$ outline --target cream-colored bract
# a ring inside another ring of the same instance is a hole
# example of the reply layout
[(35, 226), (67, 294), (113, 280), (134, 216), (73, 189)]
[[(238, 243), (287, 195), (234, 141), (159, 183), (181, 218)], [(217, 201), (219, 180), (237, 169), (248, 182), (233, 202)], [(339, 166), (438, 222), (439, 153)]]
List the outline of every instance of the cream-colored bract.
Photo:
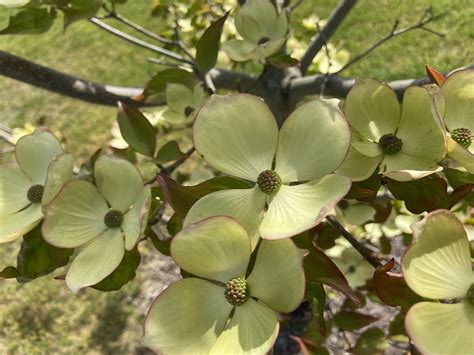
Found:
[(455, 303), (420, 302), (411, 307), (405, 319), (406, 329), (417, 347), (424, 353), (431, 354), (471, 354), (474, 348), (474, 306), (472, 299), (468, 299), (468, 291), (474, 283), (474, 273), (472, 266), (468, 237), (462, 223), (450, 212), (446, 210), (438, 210), (427, 215), (424, 220), (413, 225), (414, 237), (414, 242), (408, 250), (402, 260), (402, 268), (405, 279), (409, 287), (419, 295), (429, 299), (438, 300), (454, 299)]
[(251, 253), (250, 240), (244, 228), (234, 219), (224, 216), (217, 216), (187, 226), (173, 238), (171, 245), (172, 256), (181, 268), (191, 274), (205, 279), (187, 278), (172, 285), (159, 296), (150, 308), (145, 325), (145, 344), (151, 348), (164, 354), (263, 354), (270, 350), (277, 337), (279, 326), (275, 311), (291, 312), (300, 304), (304, 295), (305, 281), (302, 263), (303, 254), (290, 239), (274, 241), (262, 241), (256, 256), (255, 263), (247, 279), (249, 297), (241, 306), (233, 306), (226, 300), (224, 287), (220, 286), (237, 277), (246, 278)]
[[(144, 230), (151, 202), (151, 191), (149, 186), (143, 187), (143, 181), (137, 169), (128, 161), (103, 156), (96, 160), (94, 172), (97, 187), (88, 181), (74, 180), (66, 183), (56, 198), (45, 208), (45, 219), (42, 229), (44, 239), (49, 243), (58, 247), (69, 248), (81, 247), (81, 249), (68, 270), (66, 278), (67, 285), (73, 292), (77, 292), (80, 288), (96, 284), (112, 273), (121, 262), (125, 252), (134, 248)], [(104, 221), (104, 217), (111, 210), (120, 210), (124, 216), (121, 228), (109, 228)]]
[[(380, 162), (380, 174), (399, 181), (405, 181), (416, 180), (442, 170), (437, 164), (445, 155), (447, 147), (443, 127), (433, 112), (435, 99), (428, 88), (411, 87), (405, 90), (402, 107), (398, 102), (395, 92), (387, 84), (371, 79), (358, 79), (346, 98), (343, 109), (347, 119), (352, 129), (352, 151), (337, 171), (350, 177), (355, 181), (362, 181), (373, 173)], [(391, 154), (384, 154), (378, 143), (381, 137), (388, 134), (396, 135), (402, 142), (401, 151)], [(364, 173), (363, 167), (370, 169)]]
[[(289, 117), (279, 132), (274, 117), (261, 98), (245, 94), (222, 96), (214, 95), (206, 102), (197, 115), (194, 126), (193, 136), (196, 149), (211, 166), (225, 173), (256, 182), (259, 174), (266, 170), (275, 170), (282, 180), (283, 184), (277, 192), (269, 196), (265, 195), (257, 185), (252, 189), (219, 191), (207, 195), (193, 206), (186, 217), (185, 225), (213, 215), (228, 215), (240, 221), (252, 237), (252, 243), (255, 248), (259, 235), (265, 239), (279, 239), (293, 236), (318, 224), (332, 208), (350, 189), (350, 179), (341, 175), (329, 175), (342, 163), (349, 148), (350, 134), (348, 125), (339, 109), (337, 100), (312, 100), (298, 107)], [(268, 212), (264, 215), (265, 203), (268, 203)]]

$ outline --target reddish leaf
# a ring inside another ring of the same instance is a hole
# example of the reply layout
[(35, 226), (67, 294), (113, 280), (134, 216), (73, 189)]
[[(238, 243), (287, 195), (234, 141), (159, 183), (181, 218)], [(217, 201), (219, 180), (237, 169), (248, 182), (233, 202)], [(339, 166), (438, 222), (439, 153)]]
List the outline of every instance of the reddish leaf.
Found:
[(333, 261), (321, 251), (315, 247), (312, 247), (309, 254), (304, 259), (303, 264), (307, 280), (319, 282), (326, 284), (340, 291), (353, 301), (356, 305), (360, 305), (360, 301), (354, 290), (352, 290), (343, 274), (337, 267)]
[(425, 65), (425, 69), (428, 76), (430, 77), (431, 81), (439, 86), (441, 86), (446, 79), (445, 76), (437, 71), (429, 65)]
[(308, 339), (291, 335), (290, 336), (293, 340), (297, 342), (300, 348), (300, 353), (303, 355), (328, 355), (329, 353), (324, 347)]
[(428, 177), (416, 181), (402, 182), (388, 179), (387, 186), (396, 199), (405, 201), (405, 205), (410, 212), (417, 214), (425, 212), (430, 212), (439, 209), (449, 209), (460, 200), (469, 194), (474, 186), (474, 184), (468, 184), (457, 187), (450, 195), (447, 191), (448, 186), (446, 181), (442, 178), (436, 178)]
[(377, 193), (381, 186), (381, 178), (376, 171), (372, 176), (367, 179), (363, 181), (353, 183), (349, 192), (345, 197), (347, 199), (356, 199), (360, 201), (369, 202), (374, 200), (377, 195)]
[(409, 288), (401, 274), (395, 274), (389, 271), (394, 267), (395, 263), (394, 258), (386, 264), (376, 269), (374, 273), (373, 284), (375, 290), (379, 298), (386, 304), (393, 307), (401, 306), (404, 313), (410, 308), (410, 306), (422, 300), (422, 298), (415, 293)]

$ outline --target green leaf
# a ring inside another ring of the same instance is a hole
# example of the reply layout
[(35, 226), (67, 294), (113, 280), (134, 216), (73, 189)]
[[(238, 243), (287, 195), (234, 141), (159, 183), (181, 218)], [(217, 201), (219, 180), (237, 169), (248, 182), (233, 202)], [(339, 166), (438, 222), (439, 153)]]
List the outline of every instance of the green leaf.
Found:
[(123, 286), (135, 278), (136, 270), (140, 264), (141, 259), (140, 254), (137, 247), (136, 247), (130, 251), (125, 251), (125, 254), (121, 262), (117, 268), (108, 276), (104, 279), (91, 287), (98, 290), (107, 292), (120, 290)]
[(364, 327), (376, 321), (378, 318), (368, 315), (364, 314), (350, 310), (342, 310), (334, 316), (333, 320), (336, 326), (346, 331), (354, 331)]
[(5, 267), (1, 272), (0, 270), (0, 278), (10, 279), (11, 278), (16, 278), (20, 276), (21, 276), (19, 272), (16, 268), (12, 266), (7, 266), (9, 267)]
[(194, 186), (182, 186), (164, 174), (159, 174), (157, 180), (167, 201), (178, 215), (180, 218), (184, 218), (191, 207), (198, 199), (212, 192), (228, 189), (242, 189), (251, 187), (250, 183), (240, 179), (228, 176), (222, 176), (211, 179)]
[(469, 194), (474, 186), (474, 184), (467, 184), (457, 187), (450, 195), (447, 191), (447, 182), (442, 178), (436, 178), (428, 177), (416, 181), (402, 182), (388, 179), (387, 186), (396, 199), (405, 201), (406, 208), (411, 212), (415, 214), (419, 214), (425, 212), (430, 212), (439, 209), (449, 209), (460, 200)]
[(295, 66), (299, 64), (299, 61), (296, 59), (287, 54), (277, 54), (279, 55), (272, 56), (266, 59), (270, 62), (270, 64), (279, 69), (284, 69), (286, 68)]
[(145, 232), (145, 236), (150, 239), (154, 247), (161, 253), (167, 256), (171, 256), (170, 246), (171, 244), (171, 239), (163, 240), (161, 240), (158, 236), (153, 230), (151, 227), (147, 228)]
[(86, 19), (95, 15), (101, 7), (103, 1), (99, 0), (68, 0), (64, 6), (64, 1), (55, 1), (58, 3), (58, 7), (64, 14), (64, 28), (68, 27), (68, 26), (74, 22), (82, 19)]
[(15, 15), (10, 17), (8, 26), (0, 31), (0, 35), (5, 34), (38, 34), (46, 32), (50, 29), (56, 17), (56, 12), (53, 8), (49, 11), (45, 8), (29, 8), (19, 12)]
[(324, 288), (322, 284), (317, 282), (308, 281), (306, 284), (306, 298), (311, 302), (312, 306), (313, 316), (313, 320), (318, 330), (323, 336), (326, 335), (326, 325), (324, 317), (324, 312), (326, 297)]
[(176, 83), (181, 84), (186, 86), (192, 90), (197, 81), (197, 80), (194, 74), (185, 70), (176, 68), (170, 68), (159, 72), (153, 77), (150, 80), (145, 87), (144, 92), (138, 97), (135, 99), (152, 103), (157, 102), (162, 104), (165, 99), (165, 95), (166, 85), (169, 83)]
[(167, 224), (167, 229), (171, 236), (172, 235), (173, 236), (177, 234), (183, 227), (183, 219), (179, 217), (179, 216), (176, 212), (169, 220)]
[(340, 235), (340, 233), (328, 223), (324, 222), (314, 228), (308, 231), (309, 237), (314, 240), (316, 244), (319, 248), (324, 250), (329, 249), (335, 246), (335, 241)]
[(117, 119), (121, 133), (126, 142), (136, 151), (147, 156), (153, 156), (156, 148), (156, 140), (155, 131), (153, 127), (146, 117), (138, 110), (124, 105), (123, 103), (119, 103), (119, 109)]
[(16, 279), (20, 282), (28, 282), (38, 277), (46, 275), (52, 272), (56, 269), (67, 264), (71, 255), (73, 254), (73, 249), (67, 249), (55, 247), (45, 242), (41, 234), (41, 224), (40, 224), (23, 237), (23, 241), (17, 258), (17, 267), (19, 275)]
[(395, 264), (394, 258), (384, 265), (375, 270), (373, 280), (373, 286), (380, 300), (386, 304), (393, 307), (400, 306), (405, 314), (412, 305), (422, 300), (422, 298), (412, 291), (408, 286), (403, 276), (398, 274), (389, 273)]
[(370, 328), (363, 333), (359, 338), (355, 346), (350, 352), (356, 355), (379, 355), (384, 354), (384, 350), (388, 348), (388, 344), (386, 340), (386, 337), (382, 329), (377, 328)]
[(167, 163), (168, 162), (175, 161), (185, 156), (185, 154), (181, 151), (177, 142), (173, 140), (168, 142), (162, 147), (159, 150), (156, 156), (155, 162), (159, 164)]
[(220, 47), (220, 40), (224, 24), (229, 13), (227, 12), (226, 14), (211, 24), (205, 31), (199, 40), (196, 46), (196, 60), (199, 71), (202, 74), (204, 74), (214, 67), (217, 61), (218, 54)]

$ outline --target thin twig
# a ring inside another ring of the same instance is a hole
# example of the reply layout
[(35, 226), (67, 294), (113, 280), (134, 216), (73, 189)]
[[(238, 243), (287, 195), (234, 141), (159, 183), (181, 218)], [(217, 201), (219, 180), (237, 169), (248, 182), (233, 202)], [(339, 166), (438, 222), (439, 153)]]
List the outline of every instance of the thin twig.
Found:
[(395, 20), (390, 32), (378, 41), (355, 57), (349, 61), (349, 62), (336, 72), (333, 74), (338, 74), (359, 61), (365, 57), (380, 46), (389, 40), (393, 38), (414, 30), (419, 29), (423, 30), (441, 37), (445, 36), (445, 34), (436, 31), (425, 27), (425, 25), (439, 18), (439, 16), (433, 16), (432, 9), (430, 5), (425, 11), (417, 23), (410, 26), (404, 28), (398, 29), (399, 23), (398, 19)]
[(382, 263), (378, 259), (373, 257), (369, 251), (353, 237), (351, 233), (350, 233), (336, 220), (334, 216), (327, 216), (326, 219), (334, 228), (338, 230), (341, 234), (359, 253), (362, 256), (375, 268), (382, 266)]
[(333, 12), (330, 17), (323, 29), (319, 33), (316, 37), (311, 43), (303, 56), (300, 61), (300, 68), (302, 75), (306, 72), (308, 68), (317, 54), (322, 48), (325, 43), (327, 43), (345, 18), (351, 10), (356, 4), (357, 0), (342, 0), (338, 6)]
[(187, 160), (195, 151), (195, 147), (193, 146), (184, 153), (183, 157), (180, 158), (170, 165), (161, 169), (161, 173), (163, 173), (169, 175), (177, 168)]
[(152, 57), (148, 57), (147, 60), (149, 62), (155, 64), (165, 65), (166, 66), (180, 68), (178, 67), (182, 67), (186, 64), (184, 63), (180, 64), (168, 62), (164, 60), (157, 58)]
[(93, 17), (88, 20), (93, 23), (99, 27), (120, 38), (134, 44), (162, 55), (173, 59), (180, 62), (190, 64), (192, 67), (194, 64), (193, 62), (185, 58), (180, 55), (168, 50), (155, 45), (149, 43), (130, 35), (111, 26), (102, 21), (95, 17)]

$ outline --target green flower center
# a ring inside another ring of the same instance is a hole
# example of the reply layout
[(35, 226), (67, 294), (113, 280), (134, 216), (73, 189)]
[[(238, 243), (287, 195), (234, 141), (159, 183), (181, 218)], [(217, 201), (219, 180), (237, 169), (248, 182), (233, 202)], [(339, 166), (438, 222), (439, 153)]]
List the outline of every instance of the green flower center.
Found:
[(466, 297), (468, 302), (472, 304), (473, 306), (474, 304), (474, 284), (472, 284), (467, 293), (467, 295)]
[(378, 143), (378, 144), (382, 151), (386, 154), (394, 154), (400, 152), (400, 151), (402, 147), (402, 140), (393, 134), (384, 134), (380, 139)]
[(185, 116), (187, 117), (191, 115), (195, 110), (193, 107), (189, 106), (187, 106), (184, 111)]
[(270, 39), (267, 37), (263, 37), (258, 40), (258, 45), (261, 45), (267, 43)]
[(264, 193), (271, 194), (277, 192), (280, 187), (282, 183), (281, 179), (277, 173), (275, 171), (271, 170), (266, 170), (261, 173), (260, 174), (257, 179), (257, 183), (259, 187)]
[(451, 132), (451, 136), (454, 141), (466, 148), (469, 148), (472, 142), (472, 137), (471, 132), (469, 129), (465, 128), (456, 128)]
[(123, 213), (117, 210), (111, 210), (106, 213), (106, 214), (104, 218), (104, 222), (107, 227), (112, 228), (117, 228), (121, 226), (123, 221)]
[(32, 203), (40, 203), (42, 199), (44, 192), (44, 186), (39, 184), (37, 184), (32, 186), (31, 186), (27, 192), (27, 196), (28, 200)]
[(226, 283), (225, 288), (225, 298), (231, 305), (236, 306), (240, 306), (245, 303), (249, 296), (246, 282), (244, 278), (234, 278)]

